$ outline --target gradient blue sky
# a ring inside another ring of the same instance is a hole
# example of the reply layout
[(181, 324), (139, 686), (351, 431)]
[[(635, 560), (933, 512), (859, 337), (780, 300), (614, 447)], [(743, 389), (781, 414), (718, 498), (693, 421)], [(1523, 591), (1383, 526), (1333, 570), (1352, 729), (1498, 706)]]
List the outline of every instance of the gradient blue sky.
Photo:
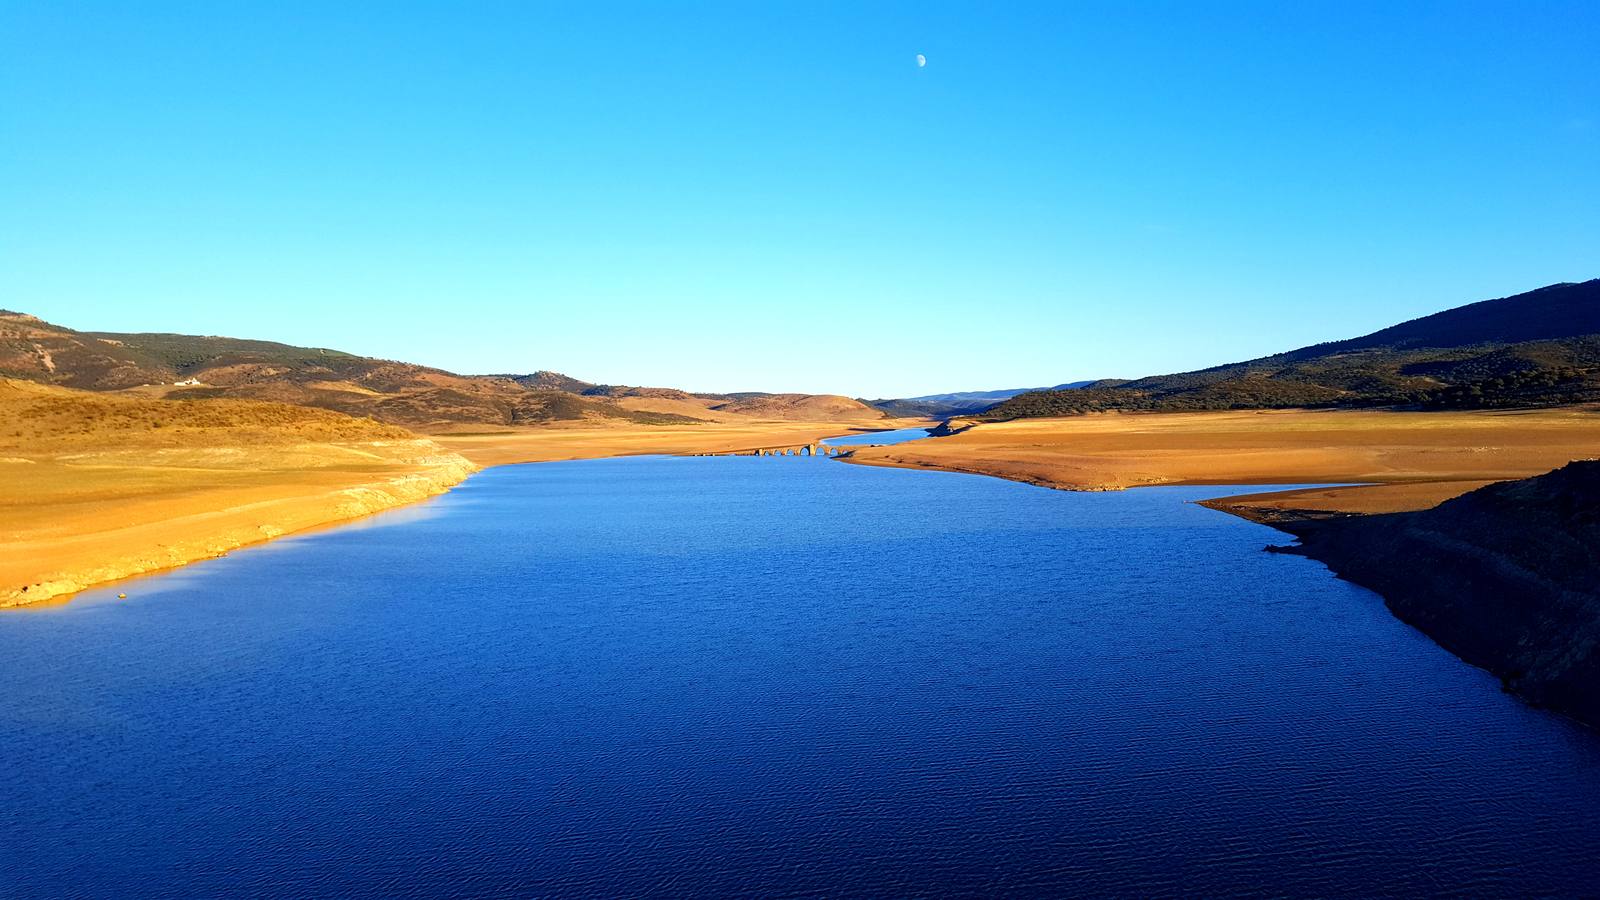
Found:
[(761, 389), (894, 396), (1179, 371), (1358, 333), (1458, 304), (1600, 273), (1600, 3), (792, 3), (89, 3), (0, 1), (0, 304), (83, 329), (213, 332), (332, 347), (477, 373), (552, 368), (591, 380), (716, 390)]

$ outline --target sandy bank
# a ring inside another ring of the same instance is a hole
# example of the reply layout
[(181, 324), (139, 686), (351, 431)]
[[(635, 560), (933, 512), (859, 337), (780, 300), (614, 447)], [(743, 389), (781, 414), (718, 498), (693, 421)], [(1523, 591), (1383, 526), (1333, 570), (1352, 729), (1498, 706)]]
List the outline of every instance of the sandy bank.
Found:
[[(715, 453), (806, 444), (824, 437), (869, 429), (860, 422), (731, 422), (686, 426), (581, 424), (423, 438), (389, 426), (296, 407), (225, 401), (190, 404), (117, 399), (0, 383), (0, 408), (21, 426), (0, 441), (0, 607), (67, 596), (85, 587), (210, 557), (275, 536), (366, 515), (441, 493), (481, 466), (641, 454)], [(1269, 492), (1219, 500), (1216, 507), (1264, 521), (1327, 512), (1388, 512), (1426, 508), (1490, 482), (1525, 477), (1600, 454), (1600, 414), (1587, 410), (1425, 413), (1298, 411), (1104, 415), (985, 424), (952, 437), (855, 450), (849, 463), (972, 472), (1065, 489), (1108, 490), (1154, 484), (1261, 484), (1362, 481), (1370, 486)], [(924, 423), (881, 420), (871, 430)]]
[(1269, 484), (1361, 482), (1371, 486), (1307, 489), (1230, 498), (1227, 509), (1243, 513), (1259, 507), (1267, 517), (1284, 510), (1387, 512), (1427, 508), (1490, 482), (1538, 475), (1576, 459), (1600, 456), (1600, 413), (1585, 408), (1507, 412), (1261, 411), (1148, 414), (1105, 414), (984, 424), (952, 436), (857, 451), (848, 463), (932, 469), (990, 475), (1055, 488), (1079, 490), (1112, 490), (1160, 484)]
[(424, 438), (393, 427), (318, 410), (243, 401), (210, 401), (188, 404), (132, 397), (98, 395), (0, 380), (0, 413), (19, 426), (0, 440), (0, 608), (64, 598), (89, 587), (216, 556), (278, 536), (360, 517), (441, 494), (481, 467), (513, 463), (639, 454), (715, 452), (809, 443), (820, 438), (865, 429), (861, 422), (749, 422), (678, 427), (630, 425), (557, 426), (489, 434), (463, 434)]
[(477, 468), (425, 439), (358, 443), (311, 443), (280, 447), (214, 447), (189, 450), (119, 450), (42, 456), (25, 463), (0, 463), (9, 485), (0, 503), (0, 607), (38, 602), (72, 594), (91, 586), (212, 557), (277, 536), (362, 516), (443, 493)]
[(0, 554), (0, 608), (66, 596), (93, 585), (179, 565), (290, 532), (348, 519), (441, 493), (476, 469), (468, 460), (403, 429), (325, 411), (257, 401), (171, 402), (133, 395), (98, 394), (0, 379)]

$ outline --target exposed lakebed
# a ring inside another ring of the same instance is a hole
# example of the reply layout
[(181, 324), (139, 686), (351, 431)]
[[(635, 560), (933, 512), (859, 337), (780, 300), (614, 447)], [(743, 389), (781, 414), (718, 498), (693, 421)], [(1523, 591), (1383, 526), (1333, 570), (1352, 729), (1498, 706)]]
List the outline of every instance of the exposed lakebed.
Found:
[(1155, 488), (1095, 495), (1050, 491), (978, 476), (853, 466), (809, 458), (650, 458), (513, 466), (483, 472), (440, 499), (360, 524), (282, 541), (118, 588), (60, 606), (0, 615), (0, 747), (0, 895), (154, 895), (727, 894), (1294, 894), (1585, 893), (1600, 877), (1600, 741), (1593, 732), (1520, 704), (1315, 561), (1259, 552), (1278, 532), (1183, 501), (1229, 494), (1228, 488)]

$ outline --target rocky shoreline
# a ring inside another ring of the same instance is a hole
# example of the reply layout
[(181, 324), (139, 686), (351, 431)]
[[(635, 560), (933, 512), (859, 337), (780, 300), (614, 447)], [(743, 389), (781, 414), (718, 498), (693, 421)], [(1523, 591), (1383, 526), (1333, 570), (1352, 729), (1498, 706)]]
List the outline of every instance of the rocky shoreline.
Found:
[[(1251, 517), (1298, 537), (1298, 546), (1272, 549), (1320, 560), (1339, 576), (1381, 594), (1394, 614), (1461, 658), (1498, 676), (1507, 690), (1530, 704), (1564, 713), (1589, 726), (1600, 728), (1600, 460), (1586, 460), (1528, 479), (1492, 484), (1423, 511), (1371, 515)], [(1225, 500), (1209, 504), (1234, 513)]]

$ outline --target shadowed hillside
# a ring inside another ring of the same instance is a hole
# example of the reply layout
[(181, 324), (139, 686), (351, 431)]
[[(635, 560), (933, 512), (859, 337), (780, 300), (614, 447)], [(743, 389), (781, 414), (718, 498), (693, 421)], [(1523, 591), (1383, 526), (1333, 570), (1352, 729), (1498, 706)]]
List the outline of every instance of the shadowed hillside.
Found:
[(1002, 402), (984, 413), (985, 418), (1018, 418), (1116, 410), (1206, 410), (1303, 407), (1407, 406), (1437, 409), (1509, 408), (1600, 401), (1600, 279), (1579, 283), (1558, 284), (1514, 296), (1475, 303), (1386, 328), (1363, 337), (1315, 345), (1264, 358), (1187, 373), (1149, 377), (1126, 382), (1096, 382), (1080, 389), (1031, 392)]
[(1293, 551), (1322, 561), (1340, 576), (1378, 591), (1397, 615), (1466, 660), (1499, 675), (1509, 689), (1533, 703), (1558, 709), (1600, 728), (1600, 506), (1600, 461), (1577, 461), (1546, 475), (1486, 486), (1428, 510), (1380, 515), (1270, 522), (1302, 539)]

